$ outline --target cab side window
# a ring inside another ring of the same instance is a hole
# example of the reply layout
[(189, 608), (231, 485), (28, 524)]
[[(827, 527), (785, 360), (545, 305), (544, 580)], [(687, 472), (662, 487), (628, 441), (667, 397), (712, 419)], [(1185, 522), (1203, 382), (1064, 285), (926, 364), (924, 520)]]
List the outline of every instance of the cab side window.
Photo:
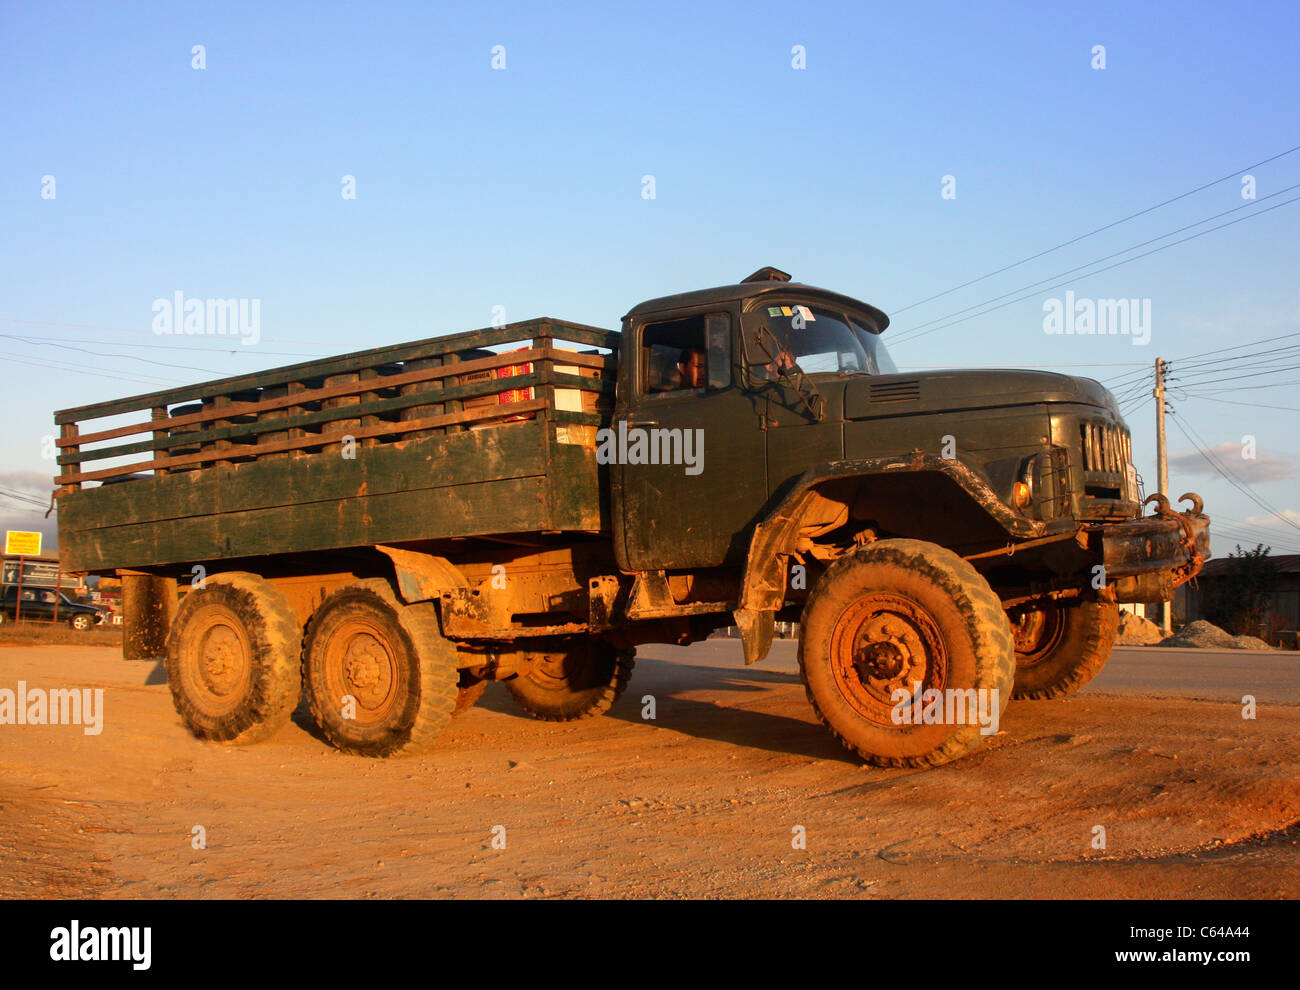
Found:
[(642, 331), (641, 392), (648, 395), (725, 388), (731, 381), (731, 338), (729, 313), (695, 315), (675, 320), (647, 324)]

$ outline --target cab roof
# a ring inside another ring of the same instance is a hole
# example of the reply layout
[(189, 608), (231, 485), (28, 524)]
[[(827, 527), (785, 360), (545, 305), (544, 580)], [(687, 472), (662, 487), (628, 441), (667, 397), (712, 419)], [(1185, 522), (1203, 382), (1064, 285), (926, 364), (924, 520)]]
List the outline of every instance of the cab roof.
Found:
[(766, 281), (749, 281), (660, 297), (645, 301), (632, 308), (623, 318), (634, 319), (650, 314), (668, 313), (730, 303), (774, 294), (795, 295), (820, 299), (866, 315), (874, 322), (876, 333), (882, 332), (889, 326), (889, 318), (884, 312), (859, 300), (821, 288), (801, 283), (774, 279)]

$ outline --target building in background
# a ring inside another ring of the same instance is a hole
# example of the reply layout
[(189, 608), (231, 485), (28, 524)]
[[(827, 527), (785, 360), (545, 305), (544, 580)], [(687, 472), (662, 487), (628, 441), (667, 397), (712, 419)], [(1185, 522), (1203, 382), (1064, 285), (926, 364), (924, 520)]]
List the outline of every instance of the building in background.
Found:
[[(1270, 555), (1268, 559), (1276, 565), (1278, 576), (1277, 586), (1269, 597), (1267, 640), (1273, 645), (1296, 647), (1296, 631), (1300, 629), (1300, 554)], [(1202, 618), (1201, 606), (1205, 590), (1216, 582), (1230, 580), (1227, 571), (1233, 558), (1219, 557), (1208, 560), (1194, 583), (1196, 587), (1186, 585), (1178, 589), (1175, 614), (1183, 617), (1187, 623)]]

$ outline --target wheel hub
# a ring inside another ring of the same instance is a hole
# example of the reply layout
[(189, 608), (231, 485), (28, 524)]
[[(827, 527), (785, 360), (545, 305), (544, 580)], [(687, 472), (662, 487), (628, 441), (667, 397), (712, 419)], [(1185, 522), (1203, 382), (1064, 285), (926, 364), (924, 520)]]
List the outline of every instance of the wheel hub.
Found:
[(353, 639), (348, 648), (344, 663), (345, 675), (349, 685), (360, 690), (372, 689), (381, 680), (381, 667), (383, 660), (379, 647), (370, 636), (358, 636)]
[(1039, 663), (1053, 652), (1062, 639), (1064, 631), (1064, 615), (1060, 607), (1054, 603), (1048, 602), (1038, 607), (1024, 610), (1013, 616), (1012, 627), (1017, 666), (1023, 668)]
[(201, 651), (200, 672), (206, 687), (215, 695), (228, 695), (238, 683), (245, 660), (241, 643), (236, 633), (226, 625), (220, 625), (211, 629), (204, 639)]
[(346, 705), (345, 698), (355, 699), (355, 714), (348, 716), (363, 724), (378, 724), (388, 717), (397, 695), (398, 663), (394, 647), (376, 625), (364, 619), (358, 619), (346, 623), (332, 635), (326, 652), (325, 669), (328, 696), (334, 705)]
[(844, 611), (831, 634), (831, 651), (833, 674), (842, 694), (856, 710), (873, 721), (892, 724), (891, 713), (898, 703), (894, 694), (901, 689), (911, 693), (919, 682), (926, 687), (942, 687), (947, 657), (936, 624), (925, 609), (901, 596), (877, 593), (860, 599)]
[(220, 718), (235, 710), (241, 703), (253, 679), (253, 647), (243, 623), (237, 615), (221, 605), (207, 605), (195, 613), (182, 638), (179, 675), (195, 706), (208, 717)]

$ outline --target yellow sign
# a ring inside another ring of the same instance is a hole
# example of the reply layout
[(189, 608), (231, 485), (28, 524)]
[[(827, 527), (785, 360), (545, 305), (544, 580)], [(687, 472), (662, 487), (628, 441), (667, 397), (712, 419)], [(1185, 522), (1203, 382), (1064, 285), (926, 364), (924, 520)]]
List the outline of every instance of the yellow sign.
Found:
[(41, 532), (6, 531), (4, 554), (12, 556), (40, 556), (42, 536)]

